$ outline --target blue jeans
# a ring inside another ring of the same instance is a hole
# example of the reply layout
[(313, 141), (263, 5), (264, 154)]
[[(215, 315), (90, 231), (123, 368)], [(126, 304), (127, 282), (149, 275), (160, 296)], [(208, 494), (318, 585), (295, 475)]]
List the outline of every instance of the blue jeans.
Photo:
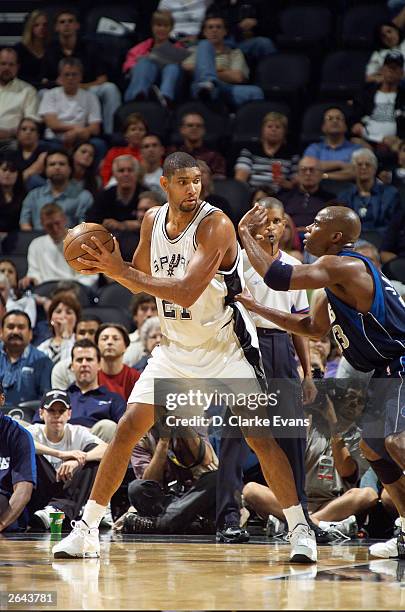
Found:
[(99, 98), (102, 107), (103, 127), (104, 134), (113, 134), (113, 128), (114, 114), (121, 104), (121, 94), (117, 86), (113, 83), (109, 82), (108, 82), (90, 87), (89, 90)]
[(259, 60), (267, 56), (276, 52), (276, 49), (271, 39), (266, 37), (259, 36), (253, 38), (241, 41), (236, 41), (232, 38), (228, 39), (225, 41), (227, 45), (233, 48), (238, 48), (241, 50), (248, 60)]
[(212, 44), (208, 40), (203, 40), (198, 43), (194, 73), (194, 79), (191, 88), (193, 97), (198, 97), (199, 87), (200, 83), (210, 81), (215, 84), (215, 88), (212, 94), (214, 100), (219, 96), (223, 96), (227, 102), (237, 107), (245, 103), (255, 100), (261, 100), (265, 98), (262, 89), (256, 85), (238, 84), (232, 84), (221, 81), (218, 77), (216, 69), (216, 63), (215, 50)]
[(182, 71), (181, 66), (177, 64), (168, 64), (161, 68), (156, 62), (146, 57), (142, 57), (130, 71), (130, 82), (124, 94), (124, 101), (128, 102), (132, 100), (141, 93), (147, 96), (152, 85), (157, 83), (160, 78), (160, 89), (163, 95), (170, 100), (174, 100), (180, 82)]

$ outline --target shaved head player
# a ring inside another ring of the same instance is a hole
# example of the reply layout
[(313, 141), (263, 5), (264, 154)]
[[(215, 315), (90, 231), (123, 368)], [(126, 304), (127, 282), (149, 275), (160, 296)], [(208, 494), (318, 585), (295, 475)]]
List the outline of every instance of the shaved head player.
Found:
[[(195, 159), (186, 153), (174, 153), (165, 159), (161, 184), (168, 197), (168, 204), (148, 210), (143, 220), (139, 245), (130, 264), (123, 262), (116, 239), (114, 253), (110, 253), (94, 238), (94, 249), (82, 246), (94, 259), (94, 267), (87, 273), (102, 272), (134, 292), (144, 291), (156, 296), (163, 337), (128, 399), (128, 407), (101, 462), (90, 498), (85, 507), (82, 520), (75, 524), (72, 533), (53, 548), (54, 557), (99, 557), (98, 525), (113, 494), (122, 482), (133, 447), (154, 423), (154, 379), (241, 379), (255, 381), (255, 388), (260, 388), (256, 380), (264, 377), (255, 328), (244, 308), (234, 304), (234, 296), (243, 289), (243, 273), (240, 251), (231, 221), (218, 209), (199, 199), (201, 188), (201, 174)], [(298, 500), (292, 470), (286, 457), (268, 429), (255, 436), (247, 436), (247, 441), (258, 457), (265, 477), (281, 504), (289, 526), (292, 562), (315, 562), (317, 557), (315, 535), (308, 525)]]
[[(259, 305), (249, 296), (242, 295), (237, 298), (249, 309), (293, 333), (321, 339), (331, 329), (348, 362), (356, 369), (365, 372), (374, 370), (362, 424), (362, 451), (393, 500), (400, 515), (401, 531), (397, 538), (370, 546), (370, 553), (377, 557), (405, 559), (405, 434), (405, 387), (402, 382), (405, 375), (405, 304), (388, 280), (365, 256), (352, 250), (361, 230), (360, 219), (353, 210), (342, 206), (327, 207), (319, 212), (305, 234), (305, 249), (319, 258), (314, 264), (297, 266), (283, 265), (261, 248), (257, 234), (261, 224), (265, 221), (266, 211), (258, 206), (244, 216), (239, 225), (240, 236), (252, 265), (271, 289), (280, 290), (325, 288), (325, 295), (317, 304), (313, 313), (309, 315), (288, 314)], [(269, 233), (265, 229), (263, 238)]]

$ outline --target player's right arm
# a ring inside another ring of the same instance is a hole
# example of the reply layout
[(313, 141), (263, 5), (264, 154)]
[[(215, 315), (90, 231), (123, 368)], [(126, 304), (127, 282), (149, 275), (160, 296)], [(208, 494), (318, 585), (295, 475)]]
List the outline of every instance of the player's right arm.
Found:
[(328, 308), (328, 302), (326, 293), (321, 299), (317, 300), (315, 307), (309, 314), (292, 314), (266, 307), (256, 302), (250, 294), (243, 293), (235, 297), (236, 301), (240, 302), (249, 310), (256, 313), (266, 319), (271, 321), (283, 329), (291, 333), (316, 339), (323, 338), (328, 332), (331, 326)]

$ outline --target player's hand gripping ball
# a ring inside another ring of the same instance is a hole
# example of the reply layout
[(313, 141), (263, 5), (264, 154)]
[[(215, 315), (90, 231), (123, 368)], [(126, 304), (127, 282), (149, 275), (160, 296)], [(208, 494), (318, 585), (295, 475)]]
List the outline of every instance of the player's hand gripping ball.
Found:
[[(94, 249), (96, 247), (94, 243), (91, 239), (93, 235), (99, 240), (110, 253), (114, 251), (114, 240), (112, 234), (102, 225), (95, 223), (81, 223), (68, 231), (63, 244), (64, 256), (67, 262), (74, 270), (79, 271), (93, 267), (94, 262), (89, 254), (80, 247), (83, 243)], [(87, 266), (82, 262), (78, 262), (78, 258), (89, 259), (89, 265)]]

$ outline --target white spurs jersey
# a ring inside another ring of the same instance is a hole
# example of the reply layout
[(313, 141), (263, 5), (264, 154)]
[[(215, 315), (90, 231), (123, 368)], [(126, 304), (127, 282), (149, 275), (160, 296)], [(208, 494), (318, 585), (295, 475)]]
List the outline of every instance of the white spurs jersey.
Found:
[[(219, 271), (193, 305), (187, 309), (178, 305), (156, 298), (162, 333), (171, 341), (177, 342), (190, 347), (201, 345), (216, 335), (219, 330), (231, 320), (233, 315), (233, 309), (227, 304), (243, 287), (243, 266), (240, 250), (238, 246), (238, 254), (233, 268), (226, 272)], [(160, 208), (155, 217), (151, 237), (151, 275), (158, 278), (182, 278), (197, 247), (196, 234), (200, 222), (206, 217), (219, 209), (206, 202), (201, 202), (199, 209), (190, 223), (180, 235), (173, 239), (168, 238), (166, 230), (166, 223), (169, 207), (168, 202)]]

